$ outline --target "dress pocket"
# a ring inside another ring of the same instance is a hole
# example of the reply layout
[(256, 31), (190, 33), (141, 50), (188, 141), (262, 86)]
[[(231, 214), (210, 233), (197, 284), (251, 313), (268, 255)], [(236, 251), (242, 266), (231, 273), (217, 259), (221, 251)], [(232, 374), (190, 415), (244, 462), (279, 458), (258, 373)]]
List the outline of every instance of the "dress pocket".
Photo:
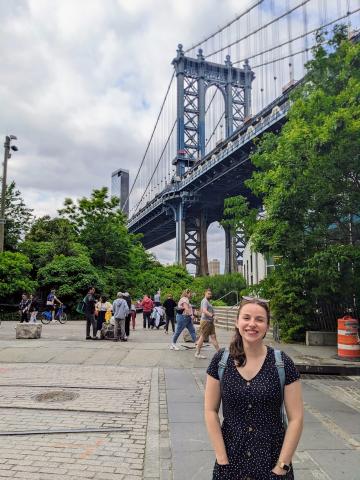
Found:
[(212, 480), (231, 480), (231, 468), (230, 464), (226, 464), (222, 465), (218, 464), (216, 460), (214, 467)]

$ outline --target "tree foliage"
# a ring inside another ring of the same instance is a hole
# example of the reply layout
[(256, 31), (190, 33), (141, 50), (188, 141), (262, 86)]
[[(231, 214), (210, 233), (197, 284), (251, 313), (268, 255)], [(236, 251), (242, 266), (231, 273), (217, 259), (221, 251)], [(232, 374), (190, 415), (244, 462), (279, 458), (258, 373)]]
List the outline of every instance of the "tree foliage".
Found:
[(263, 136), (251, 158), (256, 170), (246, 183), (253, 194), (262, 199), (265, 215), (260, 219), (258, 211), (249, 207), (244, 198), (230, 199), (225, 204), (225, 221), (236, 229), (241, 218), (254, 250), (281, 258), (272, 279), (267, 279), (261, 287), (271, 295), (273, 310), (286, 329), (288, 337), (304, 327), (309, 310), (319, 297), (348, 299), (360, 293), (355, 273), (358, 269), (360, 202), (360, 44), (348, 41), (345, 27), (336, 27), (331, 40), (324, 46), (322, 37), (318, 36), (319, 44), (315, 47), (313, 60), (307, 65), (308, 74), (304, 82), (293, 95), (288, 121), (279, 134), (270, 133)]
[(6, 222), (5, 227), (4, 246), (4, 250), (16, 251), (18, 245), (30, 227), (31, 222), (33, 218), (32, 210), (26, 206), (19, 190), (17, 190), (15, 182), (14, 181), (7, 185), (5, 199), (5, 218)]
[(0, 296), (5, 302), (9, 303), (12, 301), (17, 301), (17, 296), (21, 295), (22, 292), (30, 292), (37, 287), (37, 283), (31, 279), (30, 274), (32, 266), (28, 258), (24, 255), (18, 252), (6, 251), (0, 254)]

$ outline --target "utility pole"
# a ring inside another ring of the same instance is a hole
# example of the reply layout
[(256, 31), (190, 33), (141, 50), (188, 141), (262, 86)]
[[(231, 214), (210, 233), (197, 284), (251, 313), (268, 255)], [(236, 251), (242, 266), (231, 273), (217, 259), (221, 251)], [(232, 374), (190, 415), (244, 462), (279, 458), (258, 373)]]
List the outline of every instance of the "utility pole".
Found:
[(11, 158), (11, 154), (10, 150), (17, 151), (19, 150), (15, 145), (11, 146), (11, 140), (17, 140), (17, 137), (13, 135), (5, 136), (4, 151), (4, 160), (3, 165), (2, 184), (1, 201), (0, 216), (0, 253), (4, 252), (4, 245), (5, 223), (5, 212), (6, 190), (7, 168), (7, 161)]

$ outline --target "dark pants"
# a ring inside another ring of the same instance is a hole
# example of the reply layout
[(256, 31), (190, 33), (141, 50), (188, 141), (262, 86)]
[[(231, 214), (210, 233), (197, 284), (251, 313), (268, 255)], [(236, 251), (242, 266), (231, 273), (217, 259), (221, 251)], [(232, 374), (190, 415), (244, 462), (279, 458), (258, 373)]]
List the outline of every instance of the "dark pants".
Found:
[(131, 314), (128, 314), (125, 319), (125, 333), (127, 337), (130, 335), (130, 328)]
[(151, 317), (151, 312), (143, 312), (143, 328), (146, 328), (147, 325), (149, 329), (151, 325), (151, 320), (150, 315)]
[(167, 315), (166, 314), (166, 319), (165, 330), (168, 331), (169, 326), (169, 322), (171, 322), (172, 328), (173, 333), (175, 330), (175, 320), (173, 316), (172, 317)]
[(25, 320), (25, 322), (29, 322), (28, 312), (21, 312), (20, 324), (21, 322), (22, 324)]
[(105, 311), (100, 311), (98, 312), (97, 321), (97, 331), (100, 331), (105, 320)]
[(95, 316), (94, 312), (93, 314), (87, 314), (85, 315), (86, 319), (86, 337), (90, 337), (90, 326), (92, 326), (93, 336), (94, 337), (96, 337), (97, 327), (97, 321), (95, 317)]

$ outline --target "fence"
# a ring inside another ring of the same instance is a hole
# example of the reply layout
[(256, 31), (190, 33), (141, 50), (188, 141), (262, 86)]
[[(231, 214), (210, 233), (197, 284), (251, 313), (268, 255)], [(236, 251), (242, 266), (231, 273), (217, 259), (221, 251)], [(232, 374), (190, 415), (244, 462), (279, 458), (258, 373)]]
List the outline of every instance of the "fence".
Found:
[(360, 311), (355, 301), (352, 303), (322, 303), (317, 305), (313, 312), (313, 317), (310, 322), (310, 326), (309, 326), (311, 330), (326, 331), (332, 332), (337, 331), (337, 319), (342, 317), (346, 315), (359, 319), (359, 315)]

